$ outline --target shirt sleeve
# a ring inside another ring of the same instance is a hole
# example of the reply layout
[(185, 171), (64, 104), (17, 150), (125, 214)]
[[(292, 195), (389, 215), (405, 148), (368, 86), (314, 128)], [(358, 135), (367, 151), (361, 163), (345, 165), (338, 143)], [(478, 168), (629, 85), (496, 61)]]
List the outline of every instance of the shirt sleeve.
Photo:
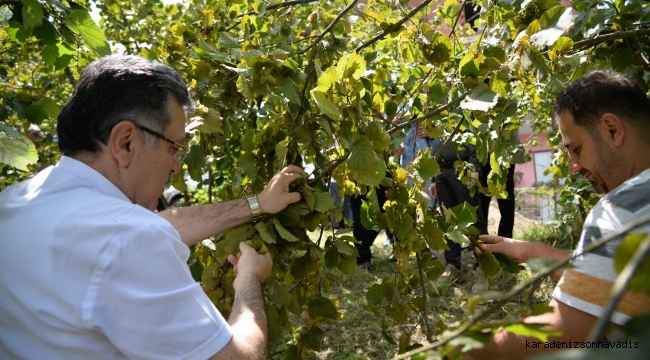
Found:
[(84, 311), (88, 316), (89, 326), (103, 333), (126, 356), (133, 359), (206, 359), (220, 351), (232, 338), (231, 328), (207, 297), (200, 286), (192, 278), (186, 262), (189, 256), (189, 248), (181, 242), (178, 233), (171, 226), (149, 223), (139, 225), (131, 231), (123, 231), (105, 251), (91, 280)]

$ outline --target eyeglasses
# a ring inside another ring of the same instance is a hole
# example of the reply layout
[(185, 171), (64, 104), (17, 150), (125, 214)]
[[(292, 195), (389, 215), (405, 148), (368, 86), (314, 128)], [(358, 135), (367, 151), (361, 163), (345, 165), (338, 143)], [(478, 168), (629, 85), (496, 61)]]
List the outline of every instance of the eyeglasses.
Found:
[(189, 151), (188, 147), (173, 141), (166, 137), (144, 126), (134, 123), (137, 128), (168, 142), (174, 146), (174, 155), (175, 159), (182, 163), (185, 156)]

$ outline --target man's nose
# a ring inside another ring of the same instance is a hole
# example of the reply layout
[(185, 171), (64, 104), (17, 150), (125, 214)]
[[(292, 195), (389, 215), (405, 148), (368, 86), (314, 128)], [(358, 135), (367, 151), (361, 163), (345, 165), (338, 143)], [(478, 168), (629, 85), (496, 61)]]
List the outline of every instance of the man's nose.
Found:
[(174, 159), (171, 171), (173, 173), (179, 173), (181, 169), (182, 165), (179, 158), (178, 160), (175, 156)]
[(569, 160), (569, 171), (571, 175), (577, 175), (582, 170), (582, 166), (576, 161)]

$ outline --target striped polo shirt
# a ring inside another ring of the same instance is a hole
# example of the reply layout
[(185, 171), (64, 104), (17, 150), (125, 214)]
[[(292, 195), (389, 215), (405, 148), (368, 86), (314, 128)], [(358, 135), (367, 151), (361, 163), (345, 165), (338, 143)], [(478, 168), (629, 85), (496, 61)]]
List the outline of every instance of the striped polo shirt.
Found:
[[(650, 233), (650, 224), (644, 224), (608, 242), (594, 251), (579, 256), (572, 261), (572, 268), (566, 269), (553, 294), (555, 299), (567, 305), (593, 315), (599, 317), (609, 297), (612, 286), (618, 275), (614, 268), (613, 258), (619, 245), (623, 242), (626, 234)], [(602, 198), (587, 217), (575, 254), (581, 254), (585, 248), (602, 237), (616, 231), (626, 224), (630, 222), (650, 215), (650, 168), (631, 178)], [(633, 316), (650, 313), (650, 296), (628, 290), (621, 299), (611, 319), (616, 324), (623, 325)]]

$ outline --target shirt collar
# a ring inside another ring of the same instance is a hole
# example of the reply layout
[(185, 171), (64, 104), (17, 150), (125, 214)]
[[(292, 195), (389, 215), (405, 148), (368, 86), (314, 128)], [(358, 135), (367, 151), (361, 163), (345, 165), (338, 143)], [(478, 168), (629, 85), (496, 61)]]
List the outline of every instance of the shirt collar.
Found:
[(54, 167), (64, 171), (65, 171), (81, 178), (96, 187), (99, 191), (108, 196), (111, 197), (124, 200), (132, 203), (130, 199), (118, 188), (113, 183), (100, 173), (93, 168), (82, 162), (73, 158), (66, 156), (61, 156), (60, 160)]

